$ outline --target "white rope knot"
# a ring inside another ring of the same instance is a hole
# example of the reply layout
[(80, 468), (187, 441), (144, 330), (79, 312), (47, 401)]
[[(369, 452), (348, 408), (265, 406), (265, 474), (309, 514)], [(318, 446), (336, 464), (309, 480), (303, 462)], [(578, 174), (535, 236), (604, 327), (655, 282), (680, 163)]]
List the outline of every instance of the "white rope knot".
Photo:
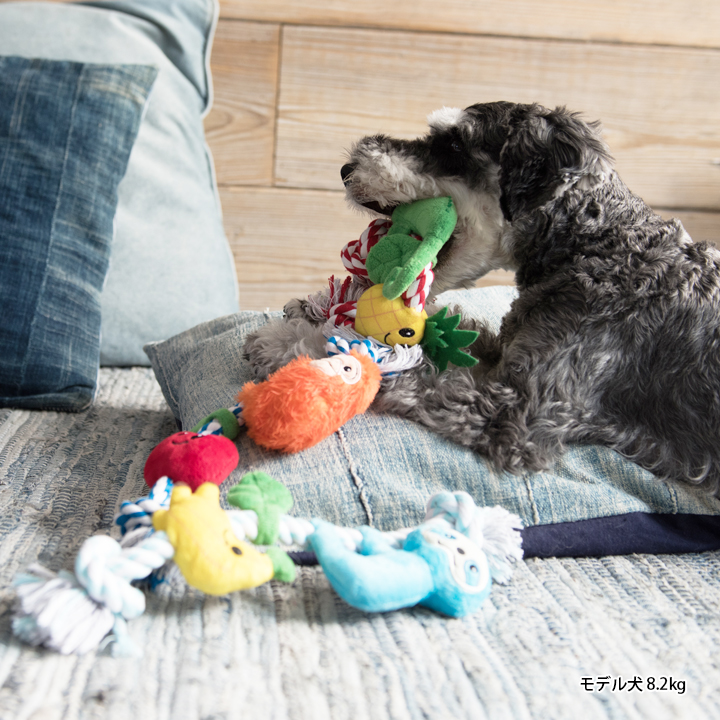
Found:
[[(473, 522), (477, 507), (471, 496), (467, 493), (462, 491), (455, 493), (445, 491), (434, 494), (427, 502), (425, 523), (435, 518), (441, 518), (445, 520), (461, 533), (467, 534)], [(479, 542), (474, 538), (470, 537), (475, 543)]]
[(141, 591), (131, 585), (131, 581), (146, 577), (155, 569), (160, 567), (173, 556), (174, 550), (166, 538), (155, 533), (139, 545), (129, 548), (123, 549), (118, 542), (108, 536), (94, 536), (87, 539), (81, 548), (75, 563), (75, 574), (80, 584), (86, 589), (89, 596), (115, 614), (119, 614), (128, 620), (141, 615), (145, 608), (145, 596)]
[(38, 565), (31, 565), (26, 573), (17, 576), (13, 582), (17, 596), (17, 605), (12, 624), (14, 634), (22, 640), (36, 646), (41, 645), (64, 654), (83, 654), (95, 648), (113, 628), (116, 618), (110, 610), (91, 599), (72, 574), (64, 571), (55, 574)]
[(83, 543), (75, 563), (75, 575), (64, 571), (55, 574), (38, 565), (31, 566), (28, 573), (18, 576), (14, 581), (19, 603), (13, 621), (13, 631), (21, 639), (34, 645), (42, 645), (66, 654), (73, 653), (82, 654), (96, 647), (110, 631), (114, 631), (116, 654), (138, 654), (126, 632), (125, 620), (140, 616), (145, 610), (145, 595), (130, 584), (134, 580), (145, 578), (173, 556), (174, 549), (163, 532), (157, 532), (133, 547), (125, 548), (108, 536), (93, 536)]

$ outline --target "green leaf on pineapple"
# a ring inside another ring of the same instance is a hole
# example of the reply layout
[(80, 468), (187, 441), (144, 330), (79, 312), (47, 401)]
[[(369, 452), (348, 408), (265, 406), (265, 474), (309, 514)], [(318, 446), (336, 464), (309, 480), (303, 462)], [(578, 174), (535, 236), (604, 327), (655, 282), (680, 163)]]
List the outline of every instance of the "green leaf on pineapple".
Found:
[(478, 360), (462, 350), (472, 344), (478, 338), (479, 332), (468, 330), (458, 330), (457, 327), (461, 319), (460, 313), (447, 317), (447, 307), (444, 307), (436, 314), (428, 318), (422, 343), (423, 350), (431, 359), (441, 372), (447, 369), (449, 363), (462, 367), (471, 367), (477, 364)]

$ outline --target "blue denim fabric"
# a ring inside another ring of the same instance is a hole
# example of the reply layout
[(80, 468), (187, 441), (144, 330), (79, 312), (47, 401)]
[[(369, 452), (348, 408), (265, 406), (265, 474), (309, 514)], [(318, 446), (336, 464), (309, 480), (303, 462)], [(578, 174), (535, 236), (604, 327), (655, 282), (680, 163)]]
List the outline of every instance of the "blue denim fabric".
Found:
[(101, 322), (100, 295), (108, 267), (117, 194), (139, 126), (143, 108), (156, 75), (155, 68), (144, 66), (107, 66), (6, 57), (0, 59), (0, 308), (0, 406), (78, 411), (88, 406), (93, 397), (98, 373)]
[[(572, 447), (549, 471), (516, 476), (497, 472), (476, 454), (439, 437), (422, 426), (371, 410), (352, 419), (337, 433), (312, 448), (293, 456), (262, 450), (242, 434), (238, 441), (241, 463), (223, 487), (233, 486), (247, 470), (263, 470), (287, 485), (296, 499), (293, 514), (304, 517), (318, 516), (343, 525), (371, 524), (383, 531), (419, 523), (424, 516), (426, 500), (434, 493), (445, 489), (467, 491), (479, 505), (500, 505), (519, 515), (527, 526), (551, 525), (602, 517), (615, 517), (632, 513), (720, 515), (720, 501), (690, 486), (666, 483), (605, 447)], [(146, 349), (166, 399), (183, 429), (188, 429), (213, 410), (230, 405), (241, 385), (251, 377), (242, 355), (244, 338), (267, 321), (265, 314), (247, 312), (221, 318)], [(446, 293), (440, 298), (443, 303), (461, 305), (465, 314), (484, 318), (496, 329), (515, 295), (514, 288), (497, 287)]]
[(101, 298), (102, 312), (101, 365), (148, 365), (142, 346), (147, 342), (165, 339), (200, 323), (239, 310), (235, 264), (225, 235), (210, 154), (205, 142), (203, 119), (212, 102), (212, 85), (209, 70), (209, 58), (218, 10), (218, 0), (113, 0), (78, 4), (0, 2), (0, 54), (86, 63), (152, 65), (159, 71), (141, 123), (125, 175), (119, 187), (111, 261)]

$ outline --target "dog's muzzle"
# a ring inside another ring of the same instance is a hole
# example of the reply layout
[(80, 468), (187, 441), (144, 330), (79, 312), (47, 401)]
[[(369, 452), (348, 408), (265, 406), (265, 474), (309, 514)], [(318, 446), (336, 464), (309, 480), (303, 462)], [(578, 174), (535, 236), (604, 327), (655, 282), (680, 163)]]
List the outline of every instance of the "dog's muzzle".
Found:
[[(390, 217), (396, 206), (386, 206), (382, 205), (376, 201), (361, 202), (357, 201), (360, 205), (381, 215), (384, 215)], [(356, 167), (355, 163), (347, 163), (341, 167), (340, 173), (343, 183), (346, 187), (350, 187), (351, 183), (351, 177)]]

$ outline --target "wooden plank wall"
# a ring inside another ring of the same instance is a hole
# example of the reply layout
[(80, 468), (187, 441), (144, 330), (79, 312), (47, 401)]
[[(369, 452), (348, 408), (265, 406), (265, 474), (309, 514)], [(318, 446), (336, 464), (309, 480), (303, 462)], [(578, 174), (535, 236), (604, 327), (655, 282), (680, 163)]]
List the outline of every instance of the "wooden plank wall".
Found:
[[(345, 151), (358, 136), (381, 131), (409, 138), (425, 131), (425, 118), (434, 108), (501, 99), (565, 106), (582, 111), (588, 119), (601, 119), (619, 170), (632, 189), (667, 216), (680, 216), (694, 239), (720, 240), (720, 54), (720, 4), (715, 0), (701, 0), (690, 5), (682, 0), (506, 0), (502, 3), (479, 0), (384, 0), (223, 0), (212, 62), (216, 91), (215, 106), (205, 124), (215, 159), (227, 231), (237, 263), (242, 307), (279, 309), (287, 299), (319, 289), (331, 273), (343, 273), (338, 256), (341, 246), (364, 230), (366, 219), (345, 206), (339, 174)], [(512, 282), (511, 274), (494, 273), (482, 283)]]

